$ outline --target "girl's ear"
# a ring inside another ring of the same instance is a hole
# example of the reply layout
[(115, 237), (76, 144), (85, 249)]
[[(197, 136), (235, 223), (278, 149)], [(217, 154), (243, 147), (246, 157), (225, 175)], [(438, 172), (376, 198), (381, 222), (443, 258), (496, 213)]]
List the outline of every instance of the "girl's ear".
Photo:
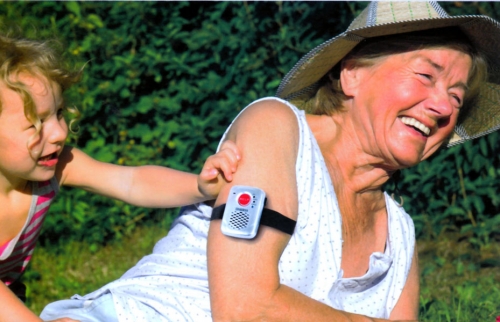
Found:
[(340, 77), (341, 87), (345, 95), (349, 97), (354, 97), (357, 93), (359, 86), (361, 82), (361, 68), (351, 61), (347, 61), (342, 64), (341, 68)]

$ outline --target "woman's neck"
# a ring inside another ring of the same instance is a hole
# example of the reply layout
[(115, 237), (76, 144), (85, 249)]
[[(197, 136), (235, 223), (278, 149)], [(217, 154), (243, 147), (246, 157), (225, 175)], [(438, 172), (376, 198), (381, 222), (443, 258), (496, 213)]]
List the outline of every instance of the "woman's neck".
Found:
[(307, 121), (317, 141), (329, 172), (337, 197), (339, 208), (342, 215), (344, 246), (358, 247), (359, 241), (368, 240), (376, 246), (372, 251), (383, 249), (387, 235), (387, 216), (385, 199), (381, 187), (389, 179), (392, 172), (384, 163), (382, 157), (377, 157), (363, 149), (353, 126), (341, 114), (333, 116), (308, 116)]
[(387, 181), (394, 170), (389, 169), (384, 163), (382, 158), (373, 155), (363, 149), (349, 122), (346, 122), (341, 115), (331, 116), (321, 115), (323, 116), (307, 115), (308, 123), (317, 141), (333, 181), (334, 185), (341, 185), (353, 193), (360, 194), (369, 194), (373, 192), (380, 193), (382, 185)]

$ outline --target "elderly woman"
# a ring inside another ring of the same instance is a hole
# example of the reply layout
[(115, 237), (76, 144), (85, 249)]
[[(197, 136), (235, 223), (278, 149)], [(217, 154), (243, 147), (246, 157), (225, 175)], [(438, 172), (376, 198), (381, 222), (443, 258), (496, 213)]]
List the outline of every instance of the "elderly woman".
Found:
[(266, 98), (253, 103), (237, 117), (223, 138), (235, 141), (242, 152), (242, 160), (232, 183), (225, 185), (214, 206), (226, 203), (232, 184), (259, 187), (267, 193), (267, 207), (296, 222), (293, 234), (262, 225), (254, 239), (241, 239), (227, 236), (221, 232), (221, 220), (210, 220), (213, 209), (204, 203), (185, 208), (166, 237), (157, 244), (152, 255), (146, 256), (120, 279), (91, 294), (51, 304), (42, 312), (42, 319), (52, 319), (65, 316), (86, 321), (352, 321), (418, 320), (419, 281), (413, 223), (401, 206), (380, 189), (395, 171), (415, 165), (429, 157), (444, 144), (452, 144), (485, 134), (499, 126), (491, 121), (498, 112), (498, 97), (491, 95), (497, 85), (486, 82), (486, 60), (492, 61), (500, 47), (498, 24), (487, 17), (450, 17), (435, 3), (419, 2), (371, 3), (352, 24), (347, 32), (323, 44), (304, 57), (285, 78), (277, 93), (282, 98)]

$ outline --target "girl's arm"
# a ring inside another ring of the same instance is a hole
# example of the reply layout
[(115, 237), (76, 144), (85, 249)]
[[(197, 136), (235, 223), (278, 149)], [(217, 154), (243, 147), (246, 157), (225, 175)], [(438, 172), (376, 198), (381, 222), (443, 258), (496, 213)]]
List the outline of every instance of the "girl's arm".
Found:
[[(10, 290), (3, 282), (0, 282), (0, 303), (2, 303), (2, 307), (0, 310), (0, 322), (43, 322), (40, 318), (27, 308), (19, 298), (13, 293)], [(80, 322), (69, 318), (62, 318), (55, 320), (45, 322)]]
[[(215, 321), (338, 321), (385, 321), (334, 309), (299, 292), (280, 283), (278, 264), (283, 251), (290, 240), (290, 236), (266, 226), (261, 226), (255, 239), (247, 240), (228, 237), (222, 234), (220, 229), (221, 221), (216, 219), (210, 223), (208, 238), (208, 270), (212, 316)], [(235, 142), (242, 154), (242, 160), (232, 182), (223, 186), (215, 205), (225, 204), (230, 187), (235, 184), (255, 186), (265, 190), (268, 202), (266, 206), (292, 219), (297, 220), (298, 204), (295, 168), (298, 143), (298, 127), (296, 117), (289, 108), (277, 102), (261, 101), (246, 109), (234, 123), (229, 133), (229, 139)], [(412, 314), (401, 315), (397, 318), (416, 319)]]
[(2, 307), (0, 310), (0, 322), (16, 322), (20, 321), (27, 322), (41, 322), (42, 320), (32, 312), (19, 300), (15, 294), (11, 292), (9, 288), (2, 282), (0, 282), (0, 303), (2, 303)]
[(228, 142), (223, 145), (218, 153), (208, 158), (199, 176), (193, 174), (159, 166), (143, 166), (135, 167), (121, 166), (97, 161), (76, 148), (65, 147), (59, 158), (57, 175), (61, 185), (67, 185), (80, 188), (109, 197), (121, 200), (134, 205), (146, 207), (156, 207), (160, 208), (181, 206), (215, 198), (219, 191), (223, 182), (232, 180), (232, 175), (236, 170), (239, 158), (239, 153), (234, 143)]

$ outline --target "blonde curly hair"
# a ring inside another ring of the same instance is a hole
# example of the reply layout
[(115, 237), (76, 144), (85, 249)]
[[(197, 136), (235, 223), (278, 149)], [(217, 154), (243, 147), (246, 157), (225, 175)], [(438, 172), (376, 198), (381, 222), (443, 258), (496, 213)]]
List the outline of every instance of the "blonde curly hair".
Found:
[[(60, 85), (62, 93), (80, 80), (81, 70), (73, 70), (67, 66), (62, 58), (62, 52), (60, 43), (55, 40), (48, 40), (42, 41), (13, 36), (6, 34), (0, 34), (0, 80), (10, 89), (18, 93), (23, 100), (25, 117), (36, 127), (36, 132), (34, 136), (38, 135), (42, 128), (42, 122), (37, 116), (35, 104), (27, 86), (16, 78), (21, 73), (26, 73), (36, 76), (41, 76)], [(65, 107), (64, 108), (73, 115), (69, 125), (71, 129), (75, 121), (79, 118), (80, 114), (76, 107)], [(2, 110), (2, 102), (0, 99), (0, 115)]]

